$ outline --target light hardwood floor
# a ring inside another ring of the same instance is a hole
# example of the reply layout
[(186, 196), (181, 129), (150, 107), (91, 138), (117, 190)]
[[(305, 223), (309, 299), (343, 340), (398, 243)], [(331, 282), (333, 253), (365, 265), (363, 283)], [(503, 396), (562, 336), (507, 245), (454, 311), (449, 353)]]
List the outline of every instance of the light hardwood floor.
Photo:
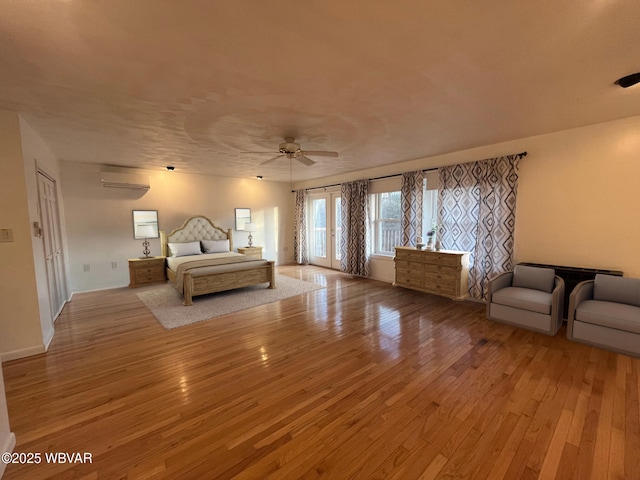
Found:
[(628, 479), (640, 477), (640, 360), (567, 341), (564, 328), (553, 338), (485, 320), (484, 305), (449, 300), (316, 267), (278, 267), (278, 273), (327, 285), (326, 289), (170, 331), (164, 330), (130, 288), (75, 295), (58, 320), (54, 339), (47, 354), (5, 363), (4, 370), (11, 426), (17, 437), (16, 452), (91, 452), (93, 464), (8, 465), (4, 479), (84, 478), (89, 479), (267, 479), (358, 478), (375, 479), (460, 478), (553, 479)]

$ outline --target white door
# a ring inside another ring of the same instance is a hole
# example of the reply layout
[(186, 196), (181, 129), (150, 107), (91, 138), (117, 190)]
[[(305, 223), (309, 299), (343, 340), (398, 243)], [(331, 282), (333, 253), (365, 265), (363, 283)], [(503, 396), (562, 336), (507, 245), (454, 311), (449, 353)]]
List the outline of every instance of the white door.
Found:
[(341, 197), (339, 191), (319, 194), (310, 194), (308, 198), (309, 224), (309, 259), (311, 264), (322, 266), (335, 269), (340, 269)]
[(66, 284), (64, 275), (62, 241), (60, 228), (56, 186), (55, 182), (39, 170), (38, 175), (38, 187), (40, 218), (49, 292), (49, 299), (51, 310), (51, 318), (55, 320), (62, 309), (66, 300)]

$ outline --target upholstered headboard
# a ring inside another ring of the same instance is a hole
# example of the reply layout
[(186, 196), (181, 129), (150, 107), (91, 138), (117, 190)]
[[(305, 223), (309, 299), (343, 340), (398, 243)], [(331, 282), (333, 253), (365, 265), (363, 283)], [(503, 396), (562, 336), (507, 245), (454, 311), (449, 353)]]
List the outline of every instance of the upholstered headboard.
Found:
[(229, 243), (230, 251), (233, 251), (232, 229), (225, 230), (221, 227), (217, 226), (207, 218), (203, 216), (192, 216), (186, 220), (182, 226), (173, 230), (168, 234), (162, 231), (160, 233), (162, 256), (169, 256), (168, 243), (180, 243), (204, 240), (221, 240), (228, 239)]

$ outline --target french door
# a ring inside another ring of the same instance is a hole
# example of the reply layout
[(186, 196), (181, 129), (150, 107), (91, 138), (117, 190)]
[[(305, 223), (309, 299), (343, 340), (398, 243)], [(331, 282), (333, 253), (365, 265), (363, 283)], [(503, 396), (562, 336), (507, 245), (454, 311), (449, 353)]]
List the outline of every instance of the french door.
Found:
[(335, 269), (340, 269), (341, 211), (341, 194), (337, 192), (324, 192), (320, 194), (309, 194), (308, 198), (309, 258), (311, 264), (322, 266)]

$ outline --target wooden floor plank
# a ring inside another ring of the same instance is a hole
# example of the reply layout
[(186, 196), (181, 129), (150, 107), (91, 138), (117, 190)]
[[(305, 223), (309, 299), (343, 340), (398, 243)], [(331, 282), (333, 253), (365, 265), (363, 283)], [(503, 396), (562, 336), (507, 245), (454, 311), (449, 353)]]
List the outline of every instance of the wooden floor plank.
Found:
[(547, 450), (539, 475), (542, 478), (555, 478), (557, 473), (558, 468), (570, 426), (573, 414), (569, 411), (563, 409), (556, 427), (552, 438)]
[(457, 302), (317, 267), (280, 266), (280, 274), (325, 285), (324, 289), (173, 330), (164, 330), (136, 295), (136, 289), (123, 288), (75, 295), (56, 322), (56, 333), (47, 353), (3, 364), (11, 427), (17, 438), (16, 452), (91, 452), (93, 463), (7, 465), (4, 479), (257, 479), (328, 478), (332, 479), (505, 478), (640, 478), (640, 360), (567, 341), (564, 326), (555, 338), (486, 320), (484, 305), (474, 302)]
[(640, 386), (640, 382), (638, 382), (638, 373), (640, 365), (635, 363), (630, 363), (630, 367), (625, 377), (626, 382), (625, 399), (624, 439), (618, 437), (619, 443), (615, 446), (620, 449), (624, 449), (624, 472), (626, 477), (640, 479), (640, 455), (635, 454), (640, 451), (640, 407), (638, 386)]

